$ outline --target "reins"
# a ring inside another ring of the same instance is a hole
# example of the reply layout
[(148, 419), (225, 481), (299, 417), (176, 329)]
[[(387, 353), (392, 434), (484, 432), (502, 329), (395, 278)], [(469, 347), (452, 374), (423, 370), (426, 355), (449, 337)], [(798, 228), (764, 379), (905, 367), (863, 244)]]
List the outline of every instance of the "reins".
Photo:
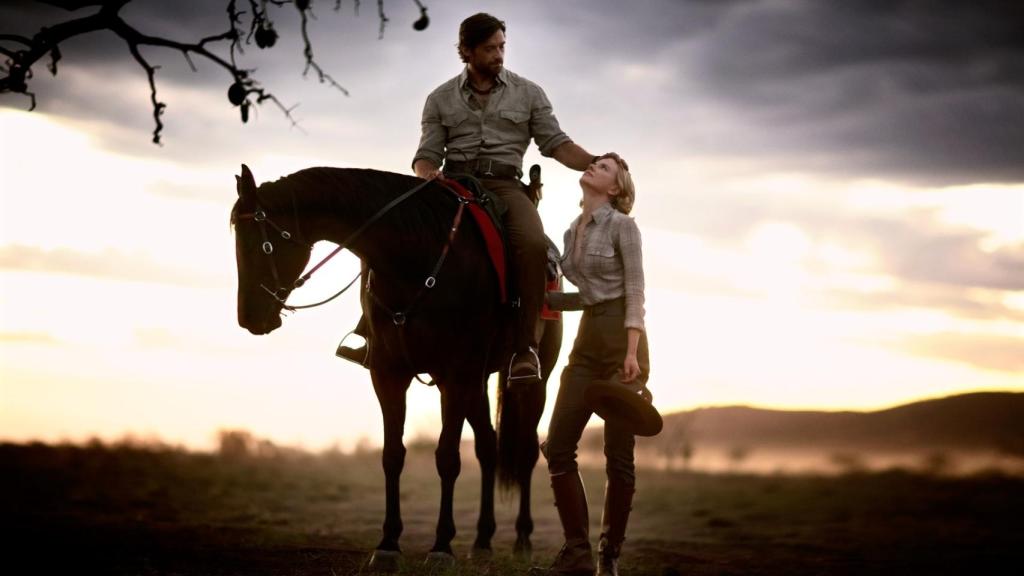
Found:
[[(427, 180), (407, 191), (387, 204), (383, 207), (360, 227), (351, 234), (328, 255), (324, 258), (307, 273), (297, 279), (294, 284), (294, 288), (299, 288), (323, 265), (348, 246), (369, 227), (385, 214), (399, 204), (407, 199), (430, 183), (431, 181)], [(298, 219), (295, 224), (298, 225)]]
[[(323, 258), (306, 273), (296, 279), (291, 287), (282, 287), (273, 253), (274, 249), (267, 232), (268, 225), (276, 230), (283, 239), (293, 242), (311, 251), (313, 246), (294, 238), (292, 234), (270, 219), (262, 207), (257, 192), (257, 205), (254, 212), (236, 215), (236, 220), (251, 219), (259, 224), (263, 242), (260, 249), (270, 258), (271, 273), (276, 288), (272, 290), (261, 283), (260, 286), (286, 310), (292, 311), (317, 307), (332, 301), (348, 290), (360, 276), (359, 273), (343, 288), (332, 296), (316, 303), (301, 305), (291, 305), (286, 302), (292, 291), (303, 286), (321, 267), (343, 250), (350, 247), (357, 238), (388, 212), (428, 185), (432, 180), (427, 180), (408, 190), (385, 205), (353, 232), (329, 254)], [(368, 290), (375, 302), (391, 315), (396, 325), (403, 325), (409, 313), (427, 289), (433, 288), (436, 283), (436, 277), (446, 258), (461, 220), (466, 205), (472, 200), (461, 196), (446, 186), (444, 187), (454, 194), (459, 204), (453, 225), (441, 254), (430, 274), (405, 310), (400, 312), (392, 312), (378, 297)], [(293, 191), (290, 191), (295, 217), (296, 233), (299, 229), (299, 220)]]
[(381, 300), (372, 290), (369, 284), (367, 284), (367, 292), (374, 302), (392, 317), (393, 323), (397, 326), (403, 326), (409, 315), (426, 291), (433, 288), (436, 284), (436, 279), (454, 241), (456, 233), (460, 225), (466, 205), (473, 200), (458, 195), (454, 193), (459, 204), (453, 223), (449, 231), (448, 238), (439, 257), (429, 275), (403, 311), (394, 311)]

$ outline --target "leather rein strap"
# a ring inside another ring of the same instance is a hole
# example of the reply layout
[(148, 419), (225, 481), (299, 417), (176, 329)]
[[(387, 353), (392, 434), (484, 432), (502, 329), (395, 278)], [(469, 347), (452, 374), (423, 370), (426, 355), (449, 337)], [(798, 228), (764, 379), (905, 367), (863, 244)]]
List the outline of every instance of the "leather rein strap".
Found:
[(463, 214), (467, 205), (476, 199), (469, 197), (464, 197), (451, 188), (444, 186), (454, 194), (459, 204), (452, 226), (449, 231), (448, 238), (439, 257), (429, 275), (403, 311), (394, 311), (389, 307), (372, 291), (369, 283), (367, 283), (367, 292), (374, 302), (386, 312), (392, 316), (393, 323), (397, 326), (403, 326), (412, 310), (428, 289), (432, 289), (436, 284), (436, 278), (447, 256), (454, 241), (456, 233), (461, 223)]
[[(251, 219), (259, 224), (263, 239), (262, 250), (270, 259), (271, 271), (276, 287), (273, 291), (261, 283), (261, 287), (282, 305), (283, 309), (291, 311), (316, 307), (330, 302), (348, 290), (359, 276), (358, 274), (341, 290), (325, 300), (313, 304), (303, 305), (290, 305), (285, 302), (292, 291), (304, 285), (315, 272), (340, 252), (348, 247), (368, 228), (396, 206), (430, 184), (429, 180), (421, 183), (389, 202), (351, 234), (329, 254), (314, 266), (310, 271), (296, 279), (291, 287), (281, 286), (276, 263), (273, 257), (273, 246), (268, 237), (266, 226), (269, 225), (279, 232), (282, 238), (302, 246), (311, 251), (313, 246), (297, 240), (286, 230), (282, 228), (270, 219), (262, 207), (257, 193), (257, 206), (253, 213), (238, 214), (236, 220)], [(298, 231), (299, 221), (295, 204), (294, 192), (292, 192), (292, 203), (295, 210), (295, 224)]]
[[(304, 285), (316, 271), (344, 249), (349, 248), (356, 239), (388, 212), (428, 185), (433, 180), (426, 180), (389, 202), (353, 232), (329, 254), (322, 259), (306, 273), (295, 280), (292, 287), (282, 287), (273, 253), (274, 249), (267, 232), (267, 225), (275, 229), (283, 239), (291, 241), (312, 251), (312, 246), (298, 240), (268, 217), (265, 210), (261, 206), (257, 195), (257, 205), (254, 212), (237, 215), (238, 220), (251, 219), (259, 224), (263, 242), (261, 246), (263, 252), (270, 258), (271, 272), (276, 288), (272, 290), (261, 283), (261, 287), (277, 301), (286, 310), (292, 311), (316, 307), (330, 302), (348, 290), (358, 278), (359, 274), (342, 289), (328, 298), (316, 303), (304, 305), (290, 305), (286, 301), (292, 291)], [(465, 208), (469, 203), (479, 201), (475, 198), (463, 196), (442, 182), (438, 182), (454, 195), (459, 205), (445, 245), (440, 256), (426, 280), (404, 311), (394, 312), (388, 307), (367, 287), (367, 291), (374, 301), (392, 316), (393, 322), (399, 326), (403, 325), (412, 309), (426, 291), (436, 286), (436, 278), (449, 252), (462, 219)], [(292, 204), (295, 211), (295, 224), (298, 231), (299, 222), (294, 195), (292, 191)]]

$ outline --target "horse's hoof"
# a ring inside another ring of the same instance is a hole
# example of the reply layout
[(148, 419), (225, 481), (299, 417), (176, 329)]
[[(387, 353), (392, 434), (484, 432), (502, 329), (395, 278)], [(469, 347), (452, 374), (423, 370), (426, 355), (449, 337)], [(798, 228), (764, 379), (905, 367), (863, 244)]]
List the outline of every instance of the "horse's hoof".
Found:
[(489, 562), (493, 559), (494, 553), (491, 548), (485, 548), (474, 546), (467, 555), (468, 559), (475, 562)]
[(373, 553), (367, 567), (368, 570), (374, 572), (385, 572), (389, 573), (398, 571), (400, 567), (401, 555), (399, 551), (377, 549)]
[(528, 538), (518, 538), (514, 545), (513, 556), (516, 560), (524, 562), (530, 562), (532, 559), (532, 544)]
[(448, 552), (434, 551), (428, 553), (424, 562), (424, 568), (431, 572), (447, 570), (455, 567), (456, 563), (456, 559), (454, 555)]

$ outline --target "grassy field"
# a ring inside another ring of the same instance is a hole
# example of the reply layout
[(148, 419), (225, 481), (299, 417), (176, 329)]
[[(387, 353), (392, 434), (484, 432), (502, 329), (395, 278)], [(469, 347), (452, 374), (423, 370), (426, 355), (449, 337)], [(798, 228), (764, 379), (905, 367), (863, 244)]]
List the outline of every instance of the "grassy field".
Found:
[[(158, 447), (0, 445), (5, 573), (62, 574), (66, 573), (224, 575), (243, 574), (338, 575), (359, 573), (378, 537), (383, 516), (383, 480), (378, 453), (313, 455), (282, 451), (266, 455), (199, 454)], [(643, 470), (621, 566), (625, 575), (728, 574), (1017, 574), (1024, 562), (1024, 479), (995, 474), (958, 478), (937, 478), (906, 472), (850, 474), (836, 477), (725, 475)], [(432, 542), (439, 490), (431, 449), (420, 447), (409, 452), (403, 483), (405, 573), (415, 574)], [(499, 499), (495, 557), (489, 565), (461, 561), (453, 574), (525, 574), (528, 565), (511, 559), (516, 500)], [(465, 453), (456, 495), (457, 553), (464, 556), (472, 542), (479, 495), (479, 473), (470, 453)], [(548, 563), (560, 544), (560, 530), (543, 468), (535, 472), (535, 564)], [(596, 541), (604, 471), (588, 468), (583, 474), (591, 497), (592, 534)]]

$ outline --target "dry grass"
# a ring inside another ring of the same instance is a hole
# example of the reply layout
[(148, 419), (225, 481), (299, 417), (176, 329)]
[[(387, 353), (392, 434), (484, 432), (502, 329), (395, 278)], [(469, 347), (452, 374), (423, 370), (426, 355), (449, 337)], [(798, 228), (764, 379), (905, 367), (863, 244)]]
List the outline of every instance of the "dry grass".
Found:
[[(0, 445), (0, 477), (8, 566), (29, 563), (41, 574), (71, 569), (116, 574), (357, 574), (378, 538), (383, 517), (383, 480), (378, 453), (312, 455), (284, 450), (216, 455), (187, 453), (171, 447), (44, 446)], [(641, 470), (635, 508), (622, 561), (624, 574), (910, 574), (999, 573), (999, 566), (1020, 566), (1024, 558), (1024, 480), (995, 474), (960, 478), (943, 478), (904, 472), (827, 476), (714, 475), (671, 471)], [(433, 541), (439, 489), (431, 450), (410, 450), (403, 482), (405, 574), (421, 573), (420, 563)], [(506, 498), (498, 503), (494, 561), (487, 566), (461, 562), (452, 574), (524, 574), (527, 566), (511, 559), (516, 501)], [(479, 474), (470, 453), (466, 453), (456, 495), (457, 553), (467, 553), (473, 539), (479, 495)], [(560, 545), (560, 532), (543, 468), (534, 478), (535, 560), (547, 562)], [(590, 493), (592, 534), (598, 531), (604, 471), (587, 468), (583, 474)]]

